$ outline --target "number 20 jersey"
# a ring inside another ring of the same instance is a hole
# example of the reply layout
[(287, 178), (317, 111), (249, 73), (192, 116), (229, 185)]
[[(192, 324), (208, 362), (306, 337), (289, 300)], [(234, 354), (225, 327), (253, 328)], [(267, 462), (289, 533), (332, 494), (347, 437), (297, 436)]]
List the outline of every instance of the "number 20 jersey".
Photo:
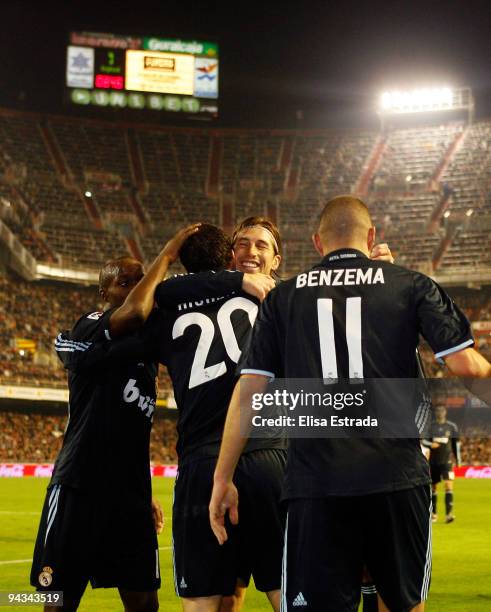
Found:
[[(251, 330), (258, 312), (258, 302), (242, 293), (219, 298), (204, 299), (180, 304), (176, 310), (170, 311), (161, 310), (158, 325), (154, 324), (145, 331), (158, 345), (158, 360), (166, 366), (173, 383), (175, 399), (179, 412), (177, 428), (178, 432), (177, 450), (181, 466), (193, 458), (217, 456), (229, 403), (237, 378), (236, 369), (242, 351), (249, 341)], [(284, 440), (258, 441), (251, 444), (247, 449), (284, 447)]]
[[(439, 286), (427, 276), (389, 263), (369, 260), (362, 252), (352, 249), (343, 249), (329, 254), (313, 269), (279, 285), (263, 302), (253, 332), (249, 350), (240, 367), (241, 373), (260, 372), (269, 377), (305, 379), (400, 379), (417, 377), (416, 349), (420, 334), (427, 340), (438, 359), (473, 344), (470, 325), (465, 316)], [(416, 439), (290, 439), (287, 473), (287, 497), (322, 497), (326, 495), (359, 495), (410, 488), (429, 482), (427, 465)]]

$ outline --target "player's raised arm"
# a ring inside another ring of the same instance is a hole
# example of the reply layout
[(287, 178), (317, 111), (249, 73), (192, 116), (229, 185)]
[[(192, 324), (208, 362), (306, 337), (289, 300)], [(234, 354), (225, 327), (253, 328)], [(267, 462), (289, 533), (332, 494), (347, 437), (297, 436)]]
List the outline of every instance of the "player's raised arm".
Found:
[[(111, 261), (101, 270), (100, 283), (100, 293), (105, 301), (118, 306), (111, 315), (109, 329), (112, 338), (130, 333), (141, 327), (148, 317), (154, 305), (154, 293), (157, 286), (163, 279), (169, 266), (176, 260), (180, 249), (187, 238), (199, 230), (200, 224), (196, 223), (181, 230), (167, 243), (154, 261), (145, 276), (142, 267), (138, 268), (138, 262), (127, 266), (128, 270), (124, 270), (122, 275), (120, 270), (115, 274)], [(118, 292), (125, 291), (130, 284), (134, 285), (126, 296), (122, 304), (117, 305)]]
[[(256, 375), (242, 375), (235, 387), (228, 411), (218, 460), (214, 475), (214, 484), (209, 509), (211, 527), (219, 543), (223, 544), (228, 538), (225, 526), (225, 516), (228, 511), (231, 523), (235, 525), (239, 521), (238, 506), (238, 492), (233, 482), (233, 476), (239, 459), (247, 441), (252, 415), (252, 396), (256, 393), (263, 393), (268, 382), (268, 377)], [(241, 420), (243, 421), (241, 429)]]

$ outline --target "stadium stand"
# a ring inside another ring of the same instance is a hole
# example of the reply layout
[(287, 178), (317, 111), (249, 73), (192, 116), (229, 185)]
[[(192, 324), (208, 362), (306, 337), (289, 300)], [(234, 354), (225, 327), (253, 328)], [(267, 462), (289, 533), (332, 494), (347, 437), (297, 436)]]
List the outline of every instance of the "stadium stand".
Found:
[(357, 192), (367, 199), (383, 237), (391, 242), (401, 264), (424, 270), (482, 269), (490, 264), (488, 228), (480, 225), (482, 218), (489, 219), (491, 203), (489, 192), (491, 143), (491, 122), (482, 122), (467, 126), (461, 123), (393, 130), (383, 135), (375, 131), (182, 129), (111, 123), (85, 119), (46, 116), (0, 110), (0, 198), (10, 202), (17, 212), (10, 215), (9, 226), (38, 261), (55, 261), (64, 266), (97, 268), (112, 252), (139, 254), (150, 261), (175, 228), (198, 219), (231, 227), (237, 219), (253, 213), (270, 214), (278, 223), (286, 244), (282, 274), (290, 277), (316, 260), (308, 240), (322, 205), (328, 197), (343, 192)]
[[(59, 415), (37, 412), (23, 413), (11, 411), (0, 411), (0, 426), (2, 433), (0, 440), (0, 462), (10, 463), (21, 462), (47, 463), (55, 461), (61, 446), (67, 419), (66, 415)], [(150, 447), (151, 461), (155, 463), (175, 463), (177, 459), (175, 447), (177, 439), (176, 435), (175, 420), (159, 417), (154, 420), (151, 437)]]

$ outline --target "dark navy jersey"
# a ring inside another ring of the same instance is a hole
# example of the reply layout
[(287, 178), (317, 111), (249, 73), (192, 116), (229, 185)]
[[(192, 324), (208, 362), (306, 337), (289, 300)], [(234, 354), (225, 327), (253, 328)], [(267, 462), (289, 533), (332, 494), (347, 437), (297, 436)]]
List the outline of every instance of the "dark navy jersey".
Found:
[(458, 429), (455, 423), (448, 421), (441, 423), (434, 421), (431, 425), (430, 431), (431, 437), (431, 442), (435, 442), (439, 444), (439, 448), (432, 448), (430, 451), (430, 463), (441, 465), (451, 463), (451, 455), (453, 454), (457, 463), (460, 463), (459, 451), (458, 447), (459, 437)]
[[(208, 456), (217, 456), (229, 403), (237, 378), (236, 368), (242, 351), (249, 340), (251, 330), (258, 312), (258, 302), (252, 297), (241, 292), (243, 274), (226, 271), (215, 272), (211, 271), (175, 278), (164, 282), (157, 288), (156, 297), (160, 312), (160, 319), (145, 327), (145, 334), (156, 343), (159, 361), (167, 367), (173, 384), (175, 399), (179, 413), (177, 426), (178, 434), (177, 449), (180, 465), (191, 459)], [(284, 447), (284, 441), (277, 440), (251, 442), (247, 449)], [(182, 301), (176, 303), (176, 296), (180, 293)], [(172, 304), (173, 310), (164, 310)]]
[(150, 361), (142, 338), (137, 334), (121, 339), (111, 340), (108, 329), (111, 311), (90, 313), (82, 316), (71, 331), (59, 334), (55, 342), (56, 353), (68, 371), (69, 401), (69, 419), (64, 438), (63, 445), (55, 464), (52, 482), (80, 487), (109, 488), (119, 495), (126, 493), (149, 500), (151, 493), (149, 455), (149, 442), (151, 426), (155, 407), (157, 365)]
[[(427, 340), (438, 358), (474, 344), (469, 322), (442, 289), (427, 276), (389, 263), (369, 260), (362, 252), (352, 249), (343, 249), (331, 253), (309, 271), (283, 283), (270, 293), (262, 305), (253, 332), (249, 350), (241, 366), (241, 373), (260, 373), (270, 377), (306, 379), (342, 380), (385, 378), (417, 378), (416, 350), (420, 333)], [(327, 495), (355, 495), (408, 488), (429, 482), (428, 468), (417, 439), (294, 439), (290, 440), (287, 476), (287, 497), (317, 497)]]

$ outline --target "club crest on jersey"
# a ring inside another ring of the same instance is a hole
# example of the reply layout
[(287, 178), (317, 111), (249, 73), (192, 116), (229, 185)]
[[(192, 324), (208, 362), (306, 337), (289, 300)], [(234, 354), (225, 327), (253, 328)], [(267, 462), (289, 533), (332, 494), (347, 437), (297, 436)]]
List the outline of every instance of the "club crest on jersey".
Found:
[(43, 570), (39, 575), (38, 580), (40, 585), (44, 587), (47, 587), (51, 585), (53, 578), (52, 573), (53, 575), (53, 571), (51, 567), (47, 566), (45, 566), (44, 568), (43, 566)]
[(98, 312), (94, 312), (88, 315), (87, 316), (88, 319), (97, 320), (98, 320), (102, 317), (104, 313), (102, 312), (96, 311)]

